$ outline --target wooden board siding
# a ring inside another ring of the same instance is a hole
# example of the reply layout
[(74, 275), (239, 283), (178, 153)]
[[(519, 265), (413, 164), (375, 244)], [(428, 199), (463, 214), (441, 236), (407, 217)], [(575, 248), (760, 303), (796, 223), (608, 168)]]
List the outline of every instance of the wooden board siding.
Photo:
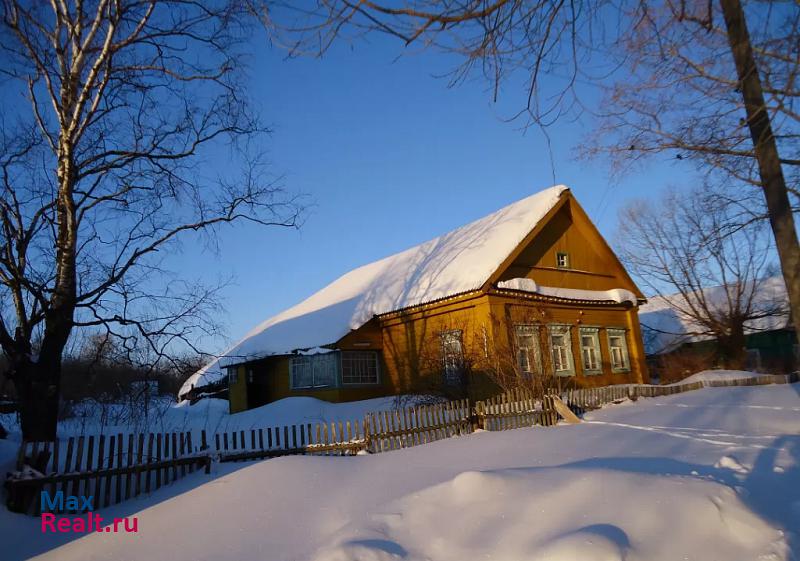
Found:
[(246, 365), (240, 365), (236, 367), (238, 375), (236, 382), (232, 384), (229, 383), (229, 409), (230, 413), (234, 413), (248, 409), (248, 402), (246, 378)]
[[(629, 306), (559, 304), (548, 302), (527, 301), (511, 296), (491, 295), (491, 313), (495, 323), (500, 325), (495, 329), (496, 347), (504, 349), (513, 348), (513, 325), (518, 324), (539, 324), (542, 329), (541, 336), (542, 352), (545, 362), (545, 369), (551, 371), (550, 356), (546, 329), (549, 324), (569, 325), (571, 329), (571, 343), (576, 375), (570, 377), (578, 387), (591, 387), (625, 383), (648, 383), (649, 379), (644, 355), (637, 310)], [(582, 368), (578, 330), (581, 326), (600, 328), (600, 342), (602, 374), (585, 374)], [(625, 329), (631, 369), (627, 372), (612, 372), (607, 341), (607, 328)]]
[[(497, 276), (498, 281), (514, 278), (531, 278), (542, 286), (591, 290), (628, 289), (638, 296), (642, 295), (614, 254), (574, 198), (570, 196), (538, 233)], [(561, 269), (557, 267), (557, 254), (563, 252), (569, 255), (569, 268)]]
[[(391, 390), (384, 382), (385, 365), (380, 363), (379, 385), (347, 386), (324, 388), (292, 389), (290, 379), (290, 366), (291, 356), (283, 355), (266, 358), (248, 363), (247, 367), (253, 370), (254, 379), (259, 379), (259, 387), (268, 394), (268, 398), (265, 402), (275, 401), (288, 397), (302, 396), (311, 397), (332, 402), (352, 401), (372, 398), (392, 394)], [(231, 412), (239, 412), (247, 409), (248, 398), (241, 399), (239, 393), (232, 393), (231, 406)], [(373, 348), (368, 348), (364, 350), (380, 350)], [(363, 347), (355, 347), (356, 350)]]
[(440, 389), (442, 378), (442, 333), (448, 331), (461, 331), (465, 359), (472, 361), (479, 355), (484, 337), (484, 329), (490, 328), (485, 320), (488, 316), (488, 299), (483, 294), (472, 294), (410, 311), (388, 314), (381, 318), (384, 360), (386, 364), (387, 381), (394, 393), (422, 392)]
[[(470, 397), (482, 397), (496, 393), (498, 387), (482, 373), (489, 353), (505, 352), (509, 360), (513, 361), (512, 325), (519, 323), (566, 324), (573, 327), (571, 342), (576, 371), (573, 379), (578, 387), (590, 387), (624, 383), (649, 383), (636, 308), (624, 305), (602, 305), (543, 302), (537, 302), (517, 296), (492, 294), (474, 295), (406, 312), (389, 314), (348, 335), (347, 340), (349, 349), (381, 350), (380, 385), (370, 386), (291, 390), (290, 385), (290, 356), (279, 356), (252, 362), (247, 366), (253, 369), (254, 376), (267, 376), (270, 402), (290, 396), (308, 396), (332, 402), (350, 401), (410, 392), (423, 392), (441, 384), (442, 372), (441, 332), (460, 329), (465, 358), (471, 366)], [(600, 345), (603, 374), (585, 374), (581, 369), (580, 348), (577, 329), (582, 325), (600, 327)], [(629, 372), (611, 372), (606, 333), (607, 327), (625, 329), (631, 367)], [(240, 365), (239, 379), (231, 390), (231, 412), (247, 409), (246, 383), (246, 368)], [(542, 344), (543, 356), (549, 357), (549, 348)]]

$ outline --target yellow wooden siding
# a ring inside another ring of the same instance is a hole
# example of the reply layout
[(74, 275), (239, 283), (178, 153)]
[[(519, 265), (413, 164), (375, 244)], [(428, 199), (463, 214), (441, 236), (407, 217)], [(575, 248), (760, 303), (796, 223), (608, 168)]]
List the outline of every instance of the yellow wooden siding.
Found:
[[(469, 391), (471, 398), (485, 397), (498, 391), (499, 387), (487, 373), (494, 374), (499, 359), (507, 373), (516, 367), (515, 342), (513, 336), (513, 326), (517, 324), (539, 324), (542, 328), (542, 350), (547, 372), (551, 372), (546, 327), (551, 324), (571, 325), (571, 339), (575, 376), (569, 378), (575, 385), (583, 387), (648, 381), (636, 308), (631, 307), (564, 304), (549, 302), (536, 302), (512, 296), (480, 294), (406, 313), (391, 314), (350, 334), (347, 340), (353, 350), (364, 349), (363, 342), (370, 341), (370, 350), (376, 350), (378, 336), (381, 341), (380, 385), (292, 390), (290, 386), (290, 356), (274, 357), (250, 363), (255, 376), (266, 376), (269, 381), (269, 401), (292, 396), (307, 396), (334, 402), (350, 401), (403, 393), (433, 391), (442, 388), (442, 364), (441, 335), (443, 331), (461, 330), (464, 356), (470, 372)], [(602, 373), (588, 375), (583, 372), (578, 331), (579, 326), (599, 327)], [(612, 372), (605, 328), (624, 328), (628, 345), (630, 368), (629, 372)], [(240, 367), (239, 381), (231, 390), (231, 412), (247, 408), (245, 367)]]
[[(559, 304), (548, 302), (522, 301), (519, 297), (499, 296), (491, 296), (492, 317), (497, 318), (504, 318), (503, 328), (497, 329), (496, 336), (496, 346), (501, 349), (512, 349), (516, 346), (513, 341), (513, 326), (517, 324), (536, 324), (542, 327), (542, 352), (546, 365), (546, 371), (552, 372), (550, 361), (550, 349), (547, 340), (547, 325), (569, 325), (575, 376), (564, 377), (583, 387), (590, 387), (624, 383), (645, 382), (649, 380), (645, 363), (637, 312), (635, 308), (622, 305), (614, 306)], [(600, 328), (599, 338), (602, 363), (602, 374), (587, 374), (583, 372), (579, 335), (580, 326)], [(625, 330), (629, 356), (630, 368), (629, 372), (612, 372), (610, 362), (606, 328), (617, 328)]]
[[(498, 281), (514, 278), (530, 278), (544, 286), (590, 290), (606, 290), (614, 288), (625, 288), (640, 296), (639, 291), (606, 243), (574, 199), (569, 197), (551, 218), (498, 277)], [(569, 257), (569, 268), (557, 268), (557, 253), (566, 253)]]
[[(347, 386), (313, 389), (291, 389), (290, 368), (291, 357), (284, 355), (263, 359), (249, 363), (248, 367), (253, 369), (254, 376), (267, 381), (266, 388), (270, 402), (288, 397), (299, 396), (305, 396), (333, 402), (361, 400), (391, 394), (384, 382), (385, 364), (379, 363), (379, 384), (373, 385)], [(361, 350), (361, 346), (355, 348)]]
[(481, 317), (485, 314), (486, 298), (481, 294), (462, 298), (406, 313), (392, 314), (381, 319), (384, 357), (387, 367), (387, 381), (394, 393), (434, 391), (441, 388), (442, 360), (441, 342), (442, 332), (461, 331), (462, 344), (467, 360), (472, 360), (483, 336)]
[(248, 409), (246, 373), (246, 368), (244, 365), (236, 366), (237, 372), (237, 379), (235, 383), (229, 384), (229, 407), (230, 413), (235, 413)]

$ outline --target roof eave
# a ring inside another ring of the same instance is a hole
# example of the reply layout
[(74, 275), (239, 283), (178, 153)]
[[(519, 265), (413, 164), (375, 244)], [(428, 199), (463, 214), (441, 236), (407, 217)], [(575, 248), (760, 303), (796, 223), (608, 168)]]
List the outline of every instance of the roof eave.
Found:
[(492, 295), (521, 297), (526, 299), (556, 303), (576, 304), (587, 305), (594, 305), (606, 307), (624, 307), (629, 308), (634, 306), (630, 301), (618, 302), (614, 300), (601, 300), (579, 299), (551, 296), (527, 291), (492, 287), (488, 289), (488, 294)]

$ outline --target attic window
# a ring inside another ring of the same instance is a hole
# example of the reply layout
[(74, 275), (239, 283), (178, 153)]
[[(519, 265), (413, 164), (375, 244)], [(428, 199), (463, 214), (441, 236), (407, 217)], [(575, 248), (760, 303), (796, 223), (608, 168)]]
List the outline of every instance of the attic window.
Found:
[(563, 269), (567, 269), (570, 267), (569, 260), (569, 254), (565, 252), (558, 252), (556, 255), (556, 261), (557, 267)]

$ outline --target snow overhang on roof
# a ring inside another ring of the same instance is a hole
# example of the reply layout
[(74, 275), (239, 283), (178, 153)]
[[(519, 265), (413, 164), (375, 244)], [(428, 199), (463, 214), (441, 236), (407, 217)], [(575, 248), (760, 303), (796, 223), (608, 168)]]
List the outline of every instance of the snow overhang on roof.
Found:
[(521, 292), (539, 295), (548, 298), (595, 303), (612, 303), (619, 304), (628, 303), (636, 307), (639, 301), (636, 295), (627, 289), (617, 288), (602, 291), (543, 286), (536, 283), (533, 279), (525, 278), (515, 278), (497, 283), (497, 288), (501, 290)]
[(179, 392), (184, 393), (194, 385), (207, 383), (222, 376), (224, 366), (276, 355), (289, 354), (297, 350), (331, 345), (375, 316), (441, 299), (481, 288), (502, 263), (568, 191), (567, 186), (557, 185), (534, 194), (455, 230), (402, 252), (358, 268), (344, 275), (297, 305), (263, 322), (224, 354), (189, 378)]

